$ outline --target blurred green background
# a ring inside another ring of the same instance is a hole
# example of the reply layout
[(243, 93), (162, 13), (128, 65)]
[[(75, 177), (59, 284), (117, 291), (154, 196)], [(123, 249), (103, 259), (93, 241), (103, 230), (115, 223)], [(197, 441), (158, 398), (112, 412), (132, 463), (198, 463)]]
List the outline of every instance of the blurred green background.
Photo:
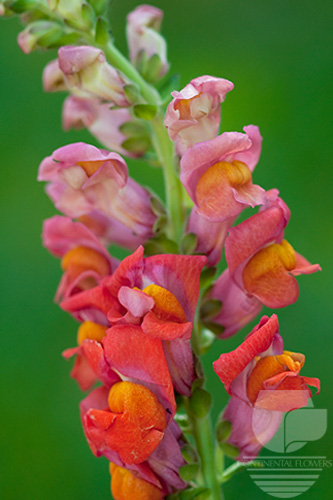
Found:
[[(319, 261), (324, 272), (299, 278), (301, 293), (297, 304), (279, 311), (280, 328), (287, 349), (305, 353), (308, 359), (302, 373), (322, 379), (322, 394), (314, 399), (315, 407), (327, 409), (329, 423), (326, 435), (318, 441), (308, 443), (302, 450), (303, 456), (326, 456), (333, 460), (332, 387), (332, 276), (331, 171), (332, 147), (332, 3), (328, 1), (296, 0), (264, 1), (170, 0), (154, 2), (165, 11), (163, 32), (168, 41), (171, 71), (181, 74), (182, 87), (197, 75), (210, 74), (230, 79), (236, 85), (223, 106), (223, 131), (241, 130), (243, 126), (252, 123), (258, 125), (264, 138), (262, 156), (254, 176), (255, 182), (266, 188), (278, 187), (293, 214), (285, 236), (296, 249), (314, 263)], [(66, 348), (75, 345), (76, 323), (52, 302), (60, 276), (59, 262), (42, 249), (40, 238), (42, 220), (53, 215), (55, 211), (42, 186), (36, 182), (37, 167), (42, 159), (60, 146), (79, 140), (94, 142), (85, 131), (66, 133), (61, 130), (61, 106), (65, 95), (42, 93), (41, 72), (46, 62), (57, 55), (51, 52), (25, 56), (15, 43), (20, 27), (17, 19), (1, 20), (0, 31), (0, 128), (2, 173), (0, 203), (1, 234), (1, 373), (2, 377), (1, 418), (1, 498), (8, 500), (94, 499), (99, 500), (110, 498), (107, 461), (102, 458), (97, 460), (89, 450), (81, 429), (78, 407), (82, 394), (69, 375), (71, 363), (66, 363), (59, 353)], [(209, 388), (213, 391), (215, 417), (227, 401), (224, 389), (213, 372), (210, 364), (220, 353), (234, 348), (249, 330), (248, 328), (232, 339), (217, 343), (205, 359)], [(226, 498), (267, 499), (267, 495), (258, 489), (245, 471), (225, 486)], [(125, 16), (140, 2), (114, 0), (110, 11), (116, 44), (126, 52), (124, 32)], [(302, 498), (331, 499), (333, 488), (331, 469), (324, 469), (316, 483)], [(143, 183), (149, 183), (160, 192), (161, 173), (144, 165), (131, 163), (131, 174)]]

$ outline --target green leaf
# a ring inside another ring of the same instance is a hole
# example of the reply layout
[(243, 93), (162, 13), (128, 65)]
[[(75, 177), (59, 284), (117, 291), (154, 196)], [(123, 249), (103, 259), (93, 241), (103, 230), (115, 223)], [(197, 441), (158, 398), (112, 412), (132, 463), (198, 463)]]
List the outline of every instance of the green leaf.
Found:
[(163, 64), (158, 54), (154, 54), (147, 62), (146, 65), (143, 75), (146, 80), (151, 83), (153, 83), (157, 81), (160, 77), (163, 66)]
[(161, 234), (161, 235), (155, 237), (149, 240), (145, 245), (145, 256), (149, 256), (156, 255), (164, 253), (179, 254), (179, 249), (177, 243), (172, 240), (169, 240), (165, 235)]
[(189, 432), (191, 428), (191, 427), (188, 416), (183, 414), (179, 414), (177, 413), (174, 418), (177, 423), (183, 432)]
[(157, 112), (157, 107), (153, 105), (147, 104), (139, 104), (133, 107), (134, 115), (141, 119), (147, 120), (151, 120), (156, 116)]
[(239, 449), (235, 446), (228, 443), (220, 443), (220, 446), (222, 450), (225, 454), (231, 458), (236, 458), (239, 454), (240, 453)]
[(89, 0), (89, 3), (92, 7), (97, 15), (101, 15), (104, 11), (106, 8), (108, 2), (106, 1), (108, 0)]
[(210, 348), (214, 342), (216, 338), (216, 337), (210, 330), (203, 328), (201, 334), (200, 354), (202, 355), (206, 353)]
[(183, 236), (180, 246), (181, 252), (186, 255), (188, 255), (193, 254), (197, 245), (197, 236), (193, 233), (188, 233)]
[(191, 464), (187, 464), (179, 468), (179, 474), (180, 476), (184, 481), (189, 482), (193, 480), (197, 474), (199, 470), (199, 464), (197, 463), (193, 463)]
[(231, 422), (226, 420), (222, 420), (217, 424), (216, 429), (216, 434), (217, 440), (219, 443), (223, 443), (228, 440), (231, 434), (232, 430), (232, 424)]
[(155, 233), (159, 233), (164, 229), (167, 224), (168, 220), (166, 215), (161, 215), (163, 216), (158, 217), (155, 222), (153, 226), (153, 232)]
[(129, 121), (131, 122), (126, 122), (122, 124), (119, 128), (119, 131), (124, 135), (128, 137), (139, 137), (144, 136), (147, 132), (147, 130), (145, 126), (140, 123), (133, 122)]
[(225, 328), (221, 325), (220, 324), (209, 321), (203, 321), (203, 325), (209, 330), (213, 332), (214, 334), (218, 336), (222, 334), (224, 332)]
[(129, 84), (124, 85), (123, 89), (126, 97), (128, 101), (132, 104), (134, 104), (138, 101), (140, 94), (140, 93), (139, 89), (137, 85), (133, 83), (129, 83)]
[(216, 299), (208, 299), (201, 305), (200, 310), (200, 317), (203, 322), (208, 319), (217, 316), (220, 312), (222, 307), (222, 303), (220, 300)]
[(200, 388), (196, 388), (190, 398), (190, 409), (194, 416), (198, 418), (204, 418), (210, 410), (212, 405), (212, 397), (210, 393), (204, 389)]
[(126, 139), (121, 145), (123, 148), (131, 153), (136, 154), (143, 154), (149, 149), (150, 145), (150, 141), (148, 137), (133, 137)]
[(217, 269), (216, 267), (208, 267), (202, 271), (200, 278), (200, 285), (201, 289), (207, 287), (214, 279), (216, 275)]
[(197, 463), (198, 461), (198, 456), (195, 450), (190, 444), (186, 444), (181, 450), (182, 455), (187, 463), (190, 464)]
[(96, 19), (94, 10), (93, 10), (92, 6), (86, 3), (83, 3), (81, 9), (81, 14), (83, 22), (84, 25), (86, 29), (90, 30), (95, 24)]
[(144, 74), (145, 74), (146, 69), (148, 60), (148, 56), (146, 51), (142, 49), (141, 49), (137, 55), (135, 63), (135, 66), (139, 73), (143, 75)]
[(211, 496), (211, 491), (209, 488), (201, 487), (196, 487), (198, 488), (193, 488), (185, 490), (183, 490), (180, 494), (180, 500), (205, 500), (210, 498)]
[(5, 6), (15, 13), (18, 14), (24, 13), (24, 12), (33, 10), (37, 5), (37, 1), (35, 0), (16, 0), (18, 1), (10, 2), (5, 2)]
[(155, 195), (150, 198), (151, 208), (154, 214), (157, 216), (165, 215), (166, 214), (166, 210), (164, 205), (160, 199)]
[(97, 20), (95, 30), (95, 40), (97, 44), (102, 46), (107, 44), (110, 38), (110, 27), (108, 21), (101, 17), (100, 16)]

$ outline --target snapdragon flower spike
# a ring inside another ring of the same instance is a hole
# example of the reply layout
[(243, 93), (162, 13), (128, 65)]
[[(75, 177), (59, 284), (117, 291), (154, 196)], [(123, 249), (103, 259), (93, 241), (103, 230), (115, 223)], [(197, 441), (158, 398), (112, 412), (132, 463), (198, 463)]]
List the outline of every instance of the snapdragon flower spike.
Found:
[(260, 312), (262, 308), (262, 303), (256, 297), (248, 295), (238, 287), (230, 277), (229, 269), (226, 269), (215, 282), (208, 296), (209, 299), (219, 300), (222, 304), (221, 311), (209, 320), (220, 325), (225, 329), (219, 338), (224, 339), (233, 335), (255, 318)]
[(142, 333), (150, 338), (162, 341), (173, 382), (177, 391), (189, 396), (194, 377), (193, 357), (189, 340), (191, 336), (194, 316), (199, 293), (199, 281), (201, 271), (206, 262), (206, 257), (202, 256), (167, 255), (157, 255), (143, 259), (144, 248), (140, 247), (135, 253), (123, 260), (112, 276), (104, 278), (98, 287), (70, 298), (62, 303), (61, 307), (75, 315), (80, 320), (91, 319), (95, 322), (96, 312), (104, 316), (103, 324), (126, 324), (141, 325)]
[(75, 222), (68, 218), (58, 215), (44, 221), (43, 227), (42, 238), (44, 246), (55, 256), (62, 258), (62, 266), (64, 273), (56, 294), (56, 301), (60, 300), (85, 289), (92, 288), (97, 285), (101, 278), (113, 273), (119, 262), (115, 259), (111, 257), (109, 253), (98, 239), (85, 225), (80, 222)]
[(122, 107), (126, 107), (131, 105), (125, 94), (124, 88), (127, 83), (117, 70), (107, 63), (104, 53), (100, 49), (90, 46), (62, 46), (58, 52), (59, 69), (64, 73), (64, 79), (68, 89), (74, 94), (80, 97), (87, 98), (97, 98), (108, 101)]
[[(84, 99), (74, 96), (69, 96), (64, 102), (62, 119), (64, 129), (68, 130), (72, 128), (78, 129), (83, 128), (87, 128), (93, 136), (99, 140), (101, 144), (109, 149), (124, 155), (135, 158), (143, 155), (149, 147), (149, 139), (145, 135), (146, 132), (143, 125), (141, 125), (139, 120), (134, 119), (130, 112), (127, 108), (115, 109), (110, 109), (110, 103), (102, 103), (97, 99)], [(120, 130), (127, 124), (139, 134), (136, 138), (135, 151), (130, 151), (122, 146), (129, 137)]]
[(95, 408), (91, 407), (85, 411), (85, 406), (91, 401), (86, 399), (82, 404), (82, 417), (85, 433), (92, 450), (97, 456), (104, 455), (111, 461), (121, 461), (126, 464), (139, 464), (147, 460), (151, 454), (163, 439), (164, 431), (167, 425), (165, 411), (155, 395), (144, 385), (126, 381), (121, 381), (114, 384), (108, 392), (107, 399), (108, 404), (102, 408)]
[(171, 140), (176, 143), (176, 151), (181, 157), (188, 148), (192, 147), (195, 143), (209, 140), (214, 138), (218, 133), (221, 117), (220, 105), (225, 99), (226, 94), (234, 88), (233, 83), (227, 80), (211, 76), (205, 75), (194, 79), (179, 92), (177, 91), (172, 92), (173, 99), (168, 106), (164, 122), (169, 134)]
[(232, 432), (227, 442), (237, 447), (240, 452), (238, 460), (249, 460), (254, 458), (260, 450), (273, 436), (279, 427), (283, 413), (306, 406), (311, 393), (308, 385), (315, 386), (319, 393), (320, 383), (317, 378), (304, 377), (299, 374), (305, 360), (304, 355), (283, 350), (283, 341), (278, 332), (278, 320), (275, 314), (269, 318), (265, 315), (240, 346), (230, 353), (222, 354), (218, 360), (213, 363), (214, 369), (232, 398), (223, 413), (223, 419), (232, 422)]
[(180, 178), (194, 204), (199, 215), (211, 222), (222, 222), (238, 216), (242, 210), (249, 206), (253, 207), (264, 203), (266, 199), (265, 190), (258, 186), (252, 184), (252, 172), (259, 161), (262, 139), (258, 127), (251, 125), (244, 128), (245, 133), (227, 132), (209, 141), (198, 143), (186, 151), (180, 162), (181, 170)]
[(268, 204), (259, 212), (237, 226), (231, 229), (225, 243), (225, 254), (231, 278), (246, 293), (255, 297), (265, 305), (272, 308), (281, 308), (296, 302), (299, 294), (299, 288), (295, 276), (299, 274), (310, 274), (322, 269), (318, 264), (312, 265), (303, 257), (294, 251), (293, 247), (284, 239), (284, 229), (289, 219), (290, 211), (283, 201), (279, 198), (277, 190), (272, 190), (269, 194)]
[(70, 217), (75, 218), (86, 216), (93, 217), (96, 212), (118, 222), (118, 229), (124, 228), (124, 233), (114, 238), (125, 242), (129, 236), (129, 248), (133, 246), (133, 233), (138, 242), (143, 242), (153, 236), (153, 227), (156, 217), (152, 211), (150, 200), (151, 196), (146, 190), (128, 176), (128, 171), (126, 163), (120, 155), (83, 143), (74, 143), (58, 149), (51, 156), (44, 159), (39, 168), (38, 180), (50, 182), (45, 189), (58, 210)]
[[(165, 40), (159, 33), (163, 16), (163, 12), (158, 8), (148, 5), (141, 5), (127, 15), (127, 27), (126, 31), (129, 48), (130, 59), (149, 80), (153, 81), (162, 77), (168, 71), (167, 52), (167, 46)], [(152, 56), (159, 59), (155, 62), (156, 68), (152, 66)]]

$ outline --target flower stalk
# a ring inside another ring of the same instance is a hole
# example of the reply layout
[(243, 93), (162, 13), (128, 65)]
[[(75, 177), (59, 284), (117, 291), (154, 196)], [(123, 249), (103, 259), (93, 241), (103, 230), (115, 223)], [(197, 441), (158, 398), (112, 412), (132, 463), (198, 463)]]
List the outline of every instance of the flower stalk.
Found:
[[(43, 82), (45, 91), (68, 90), (63, 116), (64, 128), (86, 128), (104, 145), (103, 149), (81, 142), (60, 147), (40, 163), (38, 179), (47, 183), (46, 191), (61, 214), (44, 222), (43, 243), (48, 250), (60, 259), (63, 273), (55, 298), (62, 308), (80, 322), (76, 346), (63, 351), (63, 357), (76, 359), (71, 374), (83, 391), (91, 391), (80, 404), (83, 429), (92, 452), (109, 460), (113, 499), (153, 500), (206, 498), (224, 500), (221, 485), (252, 462), (278, 429), (284, 413), (307, 405), (311, 386), (320, 389), (319, 379), (300, 375), (305, 355), (284, 350), (276, 315), (262, 317), (243, 343), (230, 353), (223, 352), (212, 366), (231, 397), (218, 422), (215, 439), (211, 417), (212, 396), (204, 387), (205, 379), (200, 358), (216, 341), (233, 335), (260, 313), (263, 304), (271, 308), (288, 306), (297, 300), (299, 291), (295, 276), (320, 271), (319, 264), (312, 265), (283, 238), (290, 214), (277, 189), (265, 190), (251, 180), (261, 155), (261, 135), (257, 126), (245, 126), (242, 132), (225, 132), (219, 136), (221, 105), (234, 83), (222, 78), (206, 75), (191, 80), (182, 91), (174, 90), (165, 114), (165, 101), (153, 85), (169, 70), (165, 40), (160, 33), (163, 11), (148, 5), (138, 6), (127, 18), (128, 60), (113, 44), (107, 20), (101, 16), (107, 7), (107, 0), (49, 0), (39, 9), (29, 1), (0, 3), (0, 16), (26, 11), (26, 27), (17, 40), (25, 54), (37, 48), (59, 48), (58, 57), (44, 69)], [(127, 163), (120, 153), (131, 158), (154, 158), (164, 172), (166, 209), (150, 191), (130, 178)], [(257, 213), (232, 229), (238, 216), (248, 207), (259, 207)], [(120, 263), (106, 248), (117, 244), (129, 252)], [(216, 277), (224, 247), (228, 267)], [(224, 472), (224, 453), (238, 460)], [(180, 413), (177, 405), (181, 400), (187, 415)]]

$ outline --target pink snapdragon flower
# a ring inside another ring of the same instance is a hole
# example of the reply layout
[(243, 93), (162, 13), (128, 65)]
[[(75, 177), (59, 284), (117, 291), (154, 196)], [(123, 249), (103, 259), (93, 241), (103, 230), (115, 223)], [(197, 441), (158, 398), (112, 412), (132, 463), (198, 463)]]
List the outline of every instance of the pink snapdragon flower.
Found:
[(119, 262), (111, 257), (109, 253), (104, 246), (88, 228), (83, 224), (79, 222), (73, 222), (70, 218), (59, 216), (55, 216), (44, 221), (42, 237), (44, 246), (55, 256), (62, 258), (62, 265), (64, 273), (56, 294), (56, 300), (61, 300), (79, 291), (96, 286), (100, 280), (102, 278), (113, 273)]
[(227, 338), (233, 335), (255, 318), (260, 312), (262, 308), (262, 304), (255, 296), (250, 296), (241, 290), (232, 280), (228, 268), (219, 276), (209, 293), (209, 298), (221, 301), (221, 311), (215, 316), (210, 318), (210, 321), (221, 325), (224, 329), (219, 338)]
[(199, 280), (201, 271), (206, 262), (206, 257), (202, 256), (167, 255), (157, 255), (143, 259), (143, 250), (141, 246), (136, 252), (122, 261), (113, 275), (102, 280), (99, 286), (70, 298), (62, 303), (61, 307), (70, 312), (81, 321), (89, 319), (106, 325), (129, 324), (141, 326), (143, 334), (162, 341), (171, 376), (176, 390), (182, 394), (189, 395), (194, 378), (193, 357), (190, 344), (195, 310), (199, 294)]
[(159, 33), (163, 16), (163, 12), (158, 8), (148, 5), (141, 5), (127, 15), (127, 38), (129, 47), (130, 59), (134, 65), (141, 66), (138, 64), (140, 59), (146, 58), (146, 63), (142, 70), (148, 70), (147, 76), (149, 77), (149, 60), (154, 56), (159, 58), (158, 71), (156, 78), (161, 78), (167, 71), (169, 66), (167, 60), (167, 46), (165, 40)]
[(133, 234), (141, 243), (153, 236), (153, 227), (156, 217), (152, 211), (150, 202), (151, 194), (129, 177), (126, 162), (116, 153), (109, 152), (84, 143), (74, 143), (58, 149), (51, 156), (44, 159), (39, 168), (38, 180), (49, 182), (45, 189), (58, 210), (70, 217), (75, 218), (87, 216), (93, 219), (96, 212), (118, 222), (118, 227), (124, 226), (127, 231), (118, 237), (126, 242), (126, 236), (130, 236), (128, 247), (133, 246)]
[[(64, 129), (68, 130), (72, 128), (78, 129), (83, 128), (87, 128), (93, 136), (99, 140), (101, 144), (111, 150), (130, 157), (138, 157), (143, 155), (149, 147), (149, 140), (143, 125), (141, 125), (139, 120), (135, 119), (127, 108), (115, 109), (110, 109), (110, 103), (102, 103), (97, 99), (84, 99), (74, 96), (69, 96), (64, 102), (62, 119)], [(133, 128), (138, 128), (137, 133), (140, 134), (137, 138), (135, 150), (131, 151), (123, 147), (123, 143), (130, 137), (124, 134), (121, 129), (127, 123)]]
[(308, 385), (315, 386), (319, 393), (320, 383), (317, 378), (304, 377), (299, 374), (305, 360), (304, 355), (283, 350), (283, 341), (278, 332), (278, 320), (276, 315), (272, 315), (270, 319), (265, 315), (240, 346), (231, 352), (221, 355), (219, 359), (213, 363), (214, 370), (220, 378), (231, 398), (223, 414), (223, 419), (232, 422), (232, 432), (227, 442), (239, 449), (238, 460), (245, 461), (255, 458), (261, 449), (275, 434), (280, 424), (283, 413), (306, 406), (311, 393)]
[(225, 243), (225, 253), (230, 275), (239, 288), (249, 295), (255, 297), (265, 305), (272, 308), (279, 307), (284, 307), (295, 302), (299, 294), (299, 288), (295, 276), (302, 274), (311, 274), (321, 269), (318, 264), (312, 265), (303, 257), (294, 251), (293, 247), (284, 239), (284, 229), (290, 217), (290, 211), (284, 202), (278, 196), (278, 190), (270, 190), (267, 203), (259, 212), (237, 226), (231, 229)]
[(227, 132), (209, 141), (198, 143), (186, 151), (181, 160), (181, 173), (180, 178), (196, 207), (198, 214), (211, 222), (223, 222), (228, 219), (237, 217), (243, 209), (249, 206), (253, 207), (264, 203), (266, 198), (264, 189), (252, 183), (252, 172), (259, 161), (262, 138), (257, 127), (252, 125), (243, 128), (246, 133)]
[(206, 75), (194, 79), (179, 92), (177, 91), (172, 92), (173, 99), (168, 106), (164, 123), (167, 129), (171, 140), (175, 142), (177, 152), (181, 157), (188, 148), (192, 147), (195, 143), (209, 140), (214, 138), (218, 133), (221, 118), (220, 105), (225, 99), (226, 94), (234, 88), (233, 83), (227, 80), (211, 76)]
[[(97, 98), (111, 102), (121, 107), (125, 107), (131, 104), (127, 98), (124, 89), (126, 82), (122, 75), (115, 69), (107, 63), (104, 53), (100, 49), (90, 46), (62, 46), (58, 52), (58, 62), (60, 70), (63, 72), (65, 82), (68, 88), (71, 92), (79, 97), (86, 98)], [(50, 84), (47, 86), (52, 88)]]

